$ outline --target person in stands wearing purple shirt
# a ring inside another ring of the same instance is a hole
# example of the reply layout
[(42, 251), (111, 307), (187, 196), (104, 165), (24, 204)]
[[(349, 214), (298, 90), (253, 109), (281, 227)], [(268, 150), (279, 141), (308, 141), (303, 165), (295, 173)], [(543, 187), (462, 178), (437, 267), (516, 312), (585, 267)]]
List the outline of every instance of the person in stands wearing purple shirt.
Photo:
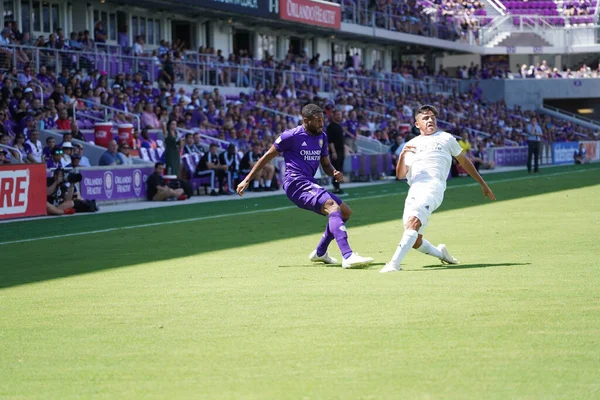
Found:
[(348, 242), (345, 224), (351, 214), (351, 209), (336, 196), (318, 185), (314, 176), (320, 165), (326, 173), (341, 182), (343, 175), (332, 166), (328, 154), (327, 135), (323, 132), (324, 122), (323, 110), (314, 104), (308, 104), (302, 110), (303, 125), (286, 131), (279, 137), (265, 155), (260, 158), (246, 177), (237, 187), (237, 192), (241, 197), (245, 191), (261, 170), (277, 156), (282, 153), (285, 160), (285, 177), (283, 187), (289, 199), (299, 207), (319, 214), (328, 216), (328, 223), (320, 242), (315, 250), (308, 257), (313, 262), (322, 262), (326, 264), (334, 264), (338, 261), (328, 255), (327, 249), (331, 241), (335, 239), (343, 256), (342, 268), (349, 268), (368, 265), (373, 262), (372, 258), (360, 256), (353, 252)]

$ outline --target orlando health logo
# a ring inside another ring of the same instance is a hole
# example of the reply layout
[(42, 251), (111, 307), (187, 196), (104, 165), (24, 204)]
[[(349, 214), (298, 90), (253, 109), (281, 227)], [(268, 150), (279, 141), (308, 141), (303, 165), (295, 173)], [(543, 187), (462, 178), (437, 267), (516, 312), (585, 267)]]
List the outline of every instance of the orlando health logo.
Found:
[(134, 192), (136, 196), (139, 196), (141, 192), (142, 188), (142, 174), (141, 170), (137, 169), (135, 169), (133, 175), (133, 180)]
[(110, 199), (112, 197), (113, 189), (113, 173), (110, 171), (108, 171), (104, 173), (104, 185), (106, 197)]

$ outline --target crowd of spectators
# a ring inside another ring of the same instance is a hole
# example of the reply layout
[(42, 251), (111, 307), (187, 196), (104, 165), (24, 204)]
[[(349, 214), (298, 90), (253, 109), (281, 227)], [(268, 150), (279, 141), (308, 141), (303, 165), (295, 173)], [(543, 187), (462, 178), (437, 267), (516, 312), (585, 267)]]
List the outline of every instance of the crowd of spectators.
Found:
[[(347, 53), (345, 62), (336, 66), (321, 60), (318, 54), (309, 59), (304, 52), (297, 53), (291, 48), (284, 60), (277, 61), (269, 57), (259, 65), (278, 71), (300, 69), (307, 65), (315, 73), (334, 70), (344, 73), (344, 79), (329, 88), (334, 98), (319, 98), (319, 87), (308, 78), (285, 80), (281, 73), (256, 84), (253, 91), (225, 98), (217, 88), (210, 91), (194, 89), (190, 92), (174, 86), (177, 71), (168, 67), (174, 57), (181, 57), (183, 44), (161, 41), (161, 47), (152, 51), (162, 65), (159, 84), (147, 80), (141, 72), (111, 75), (93, 68), (72, 69), (66, 64), (59, 71), (43, 64), (37, 72), (24, 56), (19, 58), (22, 68), (8, 65), (6, 71), (0, 71), (0, 143), (14, 148), (0, 150), (0, 162), (45, 162), (49, 169), (86, 167), (90, 165), (82, 146), (72, 140), (86, 140), (81, 130), (93, 127), (93, 120), (88, 117), (109, 107), (108, 118), (117, 123), (131, 123), (139, 116), (142, 126), (134, 132), (133, 145), (111, 141), (99, 165), (128, 165), (140, 149), (159, 150), (169, 172), (181, 176), (185, 174), (185, 155), (196, 160), (187, 178), (214, 175), (210, 194), (230, 194), (237, 179), (271, 146), (278, 133), (298, 125), (302, 105), (310, 101), (321, 105), (329, 119), (335, 110), (341, 110), (346, 156), (355, 152), (357, 136), (362, 136), (393, 146), (406, 139), (413, 121), (413, 111), (419, 104), (432, 103), (441, 111), (439, 126), (470, 142), (474, 151), (493, 146), (524, 145), (532, 118), (538, 118), (546, 142), (597, 138), (597, 133), (564, 120), (517, 108), (509, 109), (503, 102), (487, 103), (475, 83), (468, 92), (439, 94), (423, 90), (417, 85), (406, 91), (391, 90), (360, 79), (378, 76), (383, 73), (379, 63), (368, 69), (357, 54)], [(399, 82), (420, 82), (425, 78), (445, 78), (450, 76), (443, 67), (435, 74), (422, 61), (393, 63), (391, 72)], [(525, 78), (564, 77), (598, 77), (598, 72), (584, 66), (575, 72), (557, 73), (543, 61), (540, 65), (522, 68), (517, 74)], [(482, 68), (476, 65), (457, 69), (457, 77), (464, 79), (490, 78), (502, 74), (489, 63)], [(201, 48), (198, 57), (236, 64), (253, 57), (248, 52), (226, 59), (220, 50)], [(208, 159), (211, 153), (205, 135), (232, 144), (223, 158)], [(267, 170), (253, 186), (257, 190), (271, 190), (277, 187), (274, 171)], [(39, 130), (51, 128), (65, 132), (61, 144), (49, 137), (44, 145), (39, 139)], [(233, 72), (223, 68), (216, 68), (213, 78), (218, 84), (226, 81)], [(10, 23), (2, 34), (18, 40), (28, 36), (19, 34), (16, 25)], [(141, 36), (130, 50), (139, 55), (147, 55)], [(49, 42), (66, 43), (61, 31), (49, 37)], [(149, 137), (150, 130), (160, 130), (159, 141)], [(465, 3), (464, 10), (477, 9), (477, 3)], [(102, 39), (102, 26), (98, 25), (94, 37)], [(176, 128), (192, 131), (189, 135), (181, 136)], [(44, 89), (43, 104), (38, 89), (39, 85)], [(78, 119), (71, 114), (74, 108)], [(199, 76), (189, 75), (193, 81)]]

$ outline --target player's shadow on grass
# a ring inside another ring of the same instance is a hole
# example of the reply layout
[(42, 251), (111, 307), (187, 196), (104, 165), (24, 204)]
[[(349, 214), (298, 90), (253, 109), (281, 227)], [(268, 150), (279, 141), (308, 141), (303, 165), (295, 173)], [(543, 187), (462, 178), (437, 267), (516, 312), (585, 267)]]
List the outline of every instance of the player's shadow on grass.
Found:
[[(280, 268), (312, 268), (316, 267), (325, 268), (342, 268), (341, 263), (334, 264), (314, 263), (308, 264), (286, 265), (277, 266)], [(365, 266), (350, 268), (350, 270), (367, 270), (372, 267), (385, 265), (385, 263), (372, 263), (371, 265)]]
[(423, 266), (424, 269), (416, 270), (409, 270), (412, 272), (421, 271), (444, 270), (470, 269), (475, 268), (503, 267), (504, 266), (518, 266), (531, 265), (531, 263), (482, 263), (478, 264), (468, 264), (448, 265), (438, 264)]

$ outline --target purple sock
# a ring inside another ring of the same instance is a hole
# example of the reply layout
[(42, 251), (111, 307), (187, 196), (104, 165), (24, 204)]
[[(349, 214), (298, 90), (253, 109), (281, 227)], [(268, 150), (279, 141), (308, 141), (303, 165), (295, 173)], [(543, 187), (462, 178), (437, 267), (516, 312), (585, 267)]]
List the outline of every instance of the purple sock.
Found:
[(328, 225), (329, 231), (333, 234), (344, 259), (349, 257), (352, 253), (352, 250), (348, 244), (346, 228), (343, 221), (341, 212), (337, 211), (329, 214), (329, 221)]
[(319, 256), (323, 256), (327, 251), (327, 249), (330, 243), (334, 238), (334, 237), (329, 228), (329, 224), (327, 224), (325, 231), (316, 249), (318, 257)]

